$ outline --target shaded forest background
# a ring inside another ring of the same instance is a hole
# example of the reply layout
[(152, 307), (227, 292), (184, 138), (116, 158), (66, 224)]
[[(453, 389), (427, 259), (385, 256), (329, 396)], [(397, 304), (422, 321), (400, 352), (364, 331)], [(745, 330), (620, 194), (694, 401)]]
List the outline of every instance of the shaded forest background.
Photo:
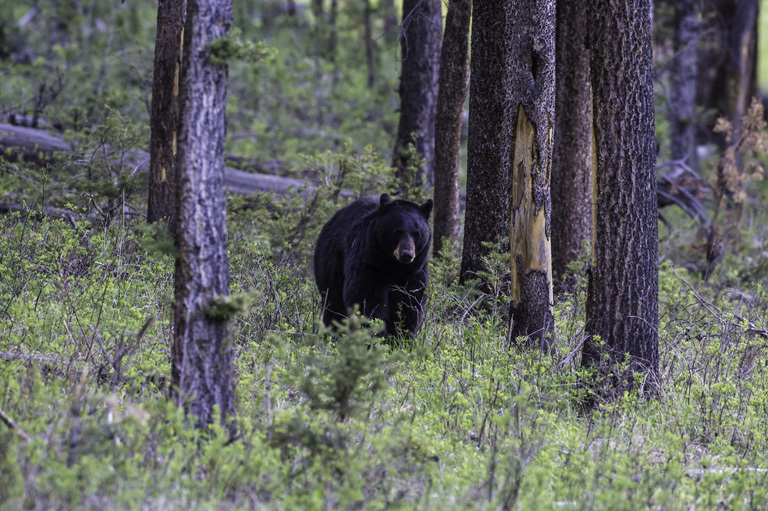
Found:
[[(276, 187), (295, 186), (292, 192), (230, 193), (227, 198), (231, 287), (237, 311), (229, 333), (235, 356), (238, 437), (232, 440), (218, 424), (196, 432), (169, 400), (174, 247), (159, 228), (145, 225), (156, 1), (88, 2), (68, 1), (6, 2), (0, 10), (0, 123), (43, 130), (58, 139), (56, 152), (5, 147), (0, 163), (0, 455), (0, 509), (226, 509), (269, 508), (634, 509), (650, 507), (764, 509), (768, 503), (768, 368), (766, 364), (768, 253), (768, 190), (763, 180), (767, 146), (761, 98), (768, 53), (755, 48), (744, 86), (751, 110), (727, 101), (735, 86), (727, 76), (745, 62), (730, 55), (724, 13), (754, 7), (747, 17), (760, 43), (767, 12), (755, 2), (656, 2), (654, 9), (654, 87), (659, 198), (659, 395), (651, 400), (633, 389), (585, 413), (585, 381), (611, 386), (581, 368), (589, 246), (566, 268), (554, 307), (555, 351), (517, 350), (509, 333), (509, 257), (503, 243), (491, 248), (478, 277), (459, 283), (459, 259), (449, 250), (433, 259), (428, 311), (423, 328), (408, 349), (367, 348), (374, 338), (370, 329), (355, 324), (334, 343), (324, 337), (309, 259), (319, 227), (351, 196), (400, 189), (403, 170), (392, 167), (400, 104), (398, 91), (402, 61), (400, 6), (391, 2), (234, 2), (234, 24), (243, 40), (255, 43), (252, 59), (229, 61), (226, 155), (229, 168), (283, 178)], [(677, 98), (673, 82), (685, 74), (677, 66), (691, 47), (700, 72), (693, 99)], [(683, 6), (694, 6), (702, 37), (679, 42)], [(679, 153), (676, 122), (694, 116), (693, 153)], [(466, 121), (459, 155), (460, 187), (466, 189)], [(414, 201), (431, 195), (428, 184), (407, 190)], [(411, 153), (404, 172), (415, 172), (419, 157)]]

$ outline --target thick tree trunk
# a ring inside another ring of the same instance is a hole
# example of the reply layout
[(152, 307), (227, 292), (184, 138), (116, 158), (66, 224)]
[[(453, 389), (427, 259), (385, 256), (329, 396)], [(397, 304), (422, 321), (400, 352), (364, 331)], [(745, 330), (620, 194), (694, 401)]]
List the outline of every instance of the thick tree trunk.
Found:
[(700, 2), (696, 0), (679, 0), (674, 4), (675, 12), (675, 54), (671, 69), (668, 107), (670, 123), (670, 151), (672, 160), (685, 160), (687, 165), (697, 171), (699, 167), (695, 139), (696, 118), (695, 109), (695, 97), (697, 78), (697, 47), (700, 36)]
[(509, 234), (510, 204), (509, 196), (511, 151), (509, 145), (513, 135), (504, 71), (507, 35), (506, 13), (508, 8), (504, 0), (487, 0), (473, 4), (471, 43), (466, 203), (463, 245), (460, 278), (462, 282), (476, 277), (478, 272), (484, 269), (482, 258), (489, 253), (489, 249), (483, 246), (484, 242), (497, 243)]
[[(606, 0), (588, 4), (593, 98), (593, 183), (593, 260), (589, 278), (585, 327), (588, 338), (584, 345), (582, 362), (585, 366), (599, 367), (603, 350), (609, 352), (612, 372), (630, 354), (630, 370), (646, 374), (650, 384), (646, 389), (654, 389), (658, 376), (658, 227), (656, 198), (651, 6), (651, 0), (637, 0), (629, 3), (618, 0)], [(632, 376), (621, 374), (616, 384), (626, 377), (632, 385)], [(595, 344), (593, 336), (599, 336), (604, 345)]]
[(583, 241), (590, 238), (591, 228), (591, 87), (589, 73), (589, 52), (587, 48), (587, 19), (583, 3), (573, 0), (560, 0), (557, 4), (557, 26), (556, 59), (557, 76), (553, 162), (551, 185), (552, 207), (552, 262), (555, 284), (560, 292), (567, 287), (563, 279), (569, 263), (577, 259), (583, 248)]
[[(400, 182), (400, 191), (407, 199), (409, 190), (424, 185), (424, 174), (428, 183), (433, 183), (433, 168), (435, 133), (434, 129), (438, 88), (438, 72), (442, 32), (441, 0), (404, 0), (402, 24), (401, 47), (400, 118), (394, 148), (394, 162)], [(413, 176), (408, 174), (408, 159), (404, 155), (409, 144), (414, 144), (415, 152), (423, 159), (424, 167)]]
[[(176, 149), (177, 137), (179, 81), (181, 69), (182, 39), (186, 10), (186, 0), (160, 0), (158, 6), (151, 113), (150, 166), (147, 220), (151, 223), (161, 220), (171, 222), (175, 211)], [(168, 225), (169, 232), (174, 233), (173, 225)]]
[(555, 0), (517, 0), (512, 2), (509, 35), (511, 51), (507, 57), (505, 67), (510, 74), (508, 95), (517, 112), (512, 142), (514, 149), (511, 171), (511, 184), (510, 251), (511, 255), (511, 338), (523, 337), (527, 338), (528, 348), (538, 344), (542, 349), (549, 350), (553, 344), (554, 333), (551, 246), (551, 215), (550, 182), (555, 114)]
[(460, 218), (458, 173), (459, 169), (459, 154), (464, 103), (467, 95), (469, 66), (468, 55), (469, 32), (472, 0), (449, 0), (439, 68), (439, 84), (436, 111), (434, 165), (434, 200), (435, 204), (434, 225), (434, 256), (438, 256), (445, 241), (458, 248)]
[(202, 426), (213, 422), (214, 406), (220, 410), (222, 422), (232, 434), (235, 430), (233, 352), (227, 340), (226, 322), (210, 315), (212, 301), (229, 296), (229, 273), (227, 251), (226, 203), (224, 193), (224, 163), (227, 66), (211, 64), (208, 46), (211, 41), (224, 37), (230, 28), (232, 17), (232, 0), (189, 0), (184, 40), (181, 103), (181, 123), (178, 148), (178, 204), (177, 241), (180, 254), (176, 266), (175, 289), (176, 294), (174, 343), (172, 351), (173, 381), (179, 403), (184, 404), (190, 414), (197, 416), (197, 425)]

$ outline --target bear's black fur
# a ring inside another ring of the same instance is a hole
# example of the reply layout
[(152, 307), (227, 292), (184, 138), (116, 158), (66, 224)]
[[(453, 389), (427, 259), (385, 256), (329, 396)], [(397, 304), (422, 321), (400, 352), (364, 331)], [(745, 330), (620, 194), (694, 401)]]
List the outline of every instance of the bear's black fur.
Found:
[(379, 197), (366, 196), (339, 210), (323, 227), (318, 238), (314, 254), (314, 269), (316, 281), (322, 297), (324, 325), (331, 325), (333, 320), (341, 320), (349, 315), (356, 304), (366, 317), (383, 320), (386, 335), (414, 335), (422, 317), (425, 290), (428, 282), (428, 254), (431, 237), (428, 221), (433, 205), (431, 198), (421, 205), (405, 200), (392, 200), (386, 193)]

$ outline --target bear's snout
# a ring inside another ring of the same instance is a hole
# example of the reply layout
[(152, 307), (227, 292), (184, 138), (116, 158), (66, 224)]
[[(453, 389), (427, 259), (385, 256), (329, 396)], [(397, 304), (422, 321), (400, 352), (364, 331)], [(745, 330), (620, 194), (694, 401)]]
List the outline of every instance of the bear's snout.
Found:
[(415, 246), (414, 241), (412, 237), (408, 236), (407, 238), (401, 240), (398, 245), (394, 253), (396, 259), (400, 262), (406, 264), (413, 262), (415, 255)]

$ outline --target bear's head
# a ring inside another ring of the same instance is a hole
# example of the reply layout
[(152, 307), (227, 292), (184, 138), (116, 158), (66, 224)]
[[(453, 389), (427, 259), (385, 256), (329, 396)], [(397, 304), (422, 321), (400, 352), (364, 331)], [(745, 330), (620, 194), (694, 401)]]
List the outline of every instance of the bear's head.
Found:
[(418, 256), (428, 250), (431, 237), (431, 233), (428, 222), (433, 206), (433, 199), (428, 199), (422, 205), (406, 200), (393, 200), (385, 192), (380, 198), (376, 226), (378, 240), (380, 247), (392, 254), (395, 260), (402, 264), (412, 264)]

